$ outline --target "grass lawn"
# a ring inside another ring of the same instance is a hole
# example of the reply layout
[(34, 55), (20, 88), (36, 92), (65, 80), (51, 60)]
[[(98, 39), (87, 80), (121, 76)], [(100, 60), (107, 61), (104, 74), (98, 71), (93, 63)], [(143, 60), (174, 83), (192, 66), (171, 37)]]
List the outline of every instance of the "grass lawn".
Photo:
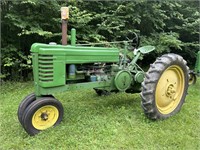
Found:
[(22, 83), (6, 83), (1, 86), (0, 97), (0, 150), (18, 149), (35, 150), (42, 149), (47, 150), (56, 149), (77, 149), (84, 150), (107, 149), (125, 149), (158, 150), (164, 149), (177, 150), (195, 150), (200, 149), (200, 79), (198, 79), (197, 85), (190, 86), (186, 100), (180, 112), (176, 115), (164, 121), (152, 121), (146, 118), (140, 105), (141, 99), (139, 94), (127, 94), (123, 93), (113, 94), (109, 96), (98, 97), (93, 90), (74, 91), (72, 92), (58, 93), (54, 96), (61, 101), (64, 107), (64, 117), (62, 123), (55, 128), (51, 128), (33, 137), (29, 136), (24, 130), (18, 121), (17, 114), (18, 105), (24, 97), (33, 91), (33, 86), (32, 82)]

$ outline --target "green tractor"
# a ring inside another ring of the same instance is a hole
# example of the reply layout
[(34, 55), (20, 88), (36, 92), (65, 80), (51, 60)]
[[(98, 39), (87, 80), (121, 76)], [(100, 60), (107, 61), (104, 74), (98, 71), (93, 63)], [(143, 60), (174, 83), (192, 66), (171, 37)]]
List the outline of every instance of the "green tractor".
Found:
[[(46, 44), (34, 43), (31, 48), (33, 66), (34, 84), (34, 92), (25, 97), (20, 104), (18, 108), (18, 117), (19, 121), (27, 133), (31, 135), (34, 135), (50, 127), (58, 125), (61, 121), (64, 113), (64, 109), (60, 101), (57, 100), (53, 95), (54, 93), (68, 91), (86, 89), (93, 89), (98, 95), (102, 95), (114, 92), (140, 93), (142, 99), (141, 104), (144, 112), (148, 118), (154, 120), (165, 119), (177, 113), (183, 104), (187, 93), (189, 77), (189, 70), (184, 59), (180, 56), (172, 53), (163, 55), (157, 59), (153, 64), (151, 64), (149, 69), (146, 73), (137, 63), (138, 59), (143, 55), (153, 52), (155, 48), (154, 46), (149, 46), (139, 47), (139, 38), (136, 36), (135, 40), (127, 41), (123, 41), (124, 45), (122, 49), (111, 47), (88, 46), (84, 45), (76, 44), (76, 30), (72, 28), (71, 35), (71, 45), (65, 43), (61, 45), (54, 43)], [(65, 27), (65, 22), (62, 23)]]
[(197, 54), (197, 56), (194, 70), (190, 70), (189, 73), (189, 85), (192, 85), (196, 83), (197, 79), (197, 77), (200, 77), (200, 50)]

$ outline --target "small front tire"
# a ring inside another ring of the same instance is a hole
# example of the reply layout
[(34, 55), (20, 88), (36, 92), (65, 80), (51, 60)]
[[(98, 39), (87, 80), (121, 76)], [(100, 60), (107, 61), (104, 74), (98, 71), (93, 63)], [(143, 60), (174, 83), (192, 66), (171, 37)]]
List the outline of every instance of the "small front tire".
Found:
[(34, 135), (40, 132), (41, 131), (51, 127), (54, 126), (58, 125), (62, 120), (63, 116), (63, 107), (61, 103), (57, 100), (55, 98), (49, 97), (45, 97), (38, 99), (31, 103), (25, 111), (23, 117), (23, 122), (24, 128), (28, 134), (33, 135)]
[(17, 113), (19, 122), (20, 122), (23, 127), (23, 119), (22, 121), (23, 113), (24, 113), (26, 108), (34, 101), (36, 100), (36, 97), (34, 93), (30, 93), (32, 94), (27, 95), (21, 102), (18, 108), (18, 112)]

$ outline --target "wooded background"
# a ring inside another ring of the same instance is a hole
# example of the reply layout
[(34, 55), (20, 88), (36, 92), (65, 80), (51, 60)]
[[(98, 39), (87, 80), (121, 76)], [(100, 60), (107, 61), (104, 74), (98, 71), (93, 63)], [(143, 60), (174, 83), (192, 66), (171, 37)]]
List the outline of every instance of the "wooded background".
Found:
[[(156, 46), (156, 51), (143, 58), (143, 64), (148, 65), (154, 61), (156, 57), (164, 53), (173, 52), (182, 55), (187, 61), (189, 65), (193, 66), (195, 61), (196, 53), (199, 49), (200, 21), (200, 8), (199, 1), (172, 1), (164, 0), (160, 1), (156, 0), (150, 1), (145, 0), (125, 1), (83, 1), (69, 0), (68, 5), (70, 9), (70, 18), (68, 22), (68, 34), (70, 34), (70, 28), (77, 28), (77, 42), (81, 43), (124, 40), (133, 35), (132, 33), (135, 32), (141, 36), (141, 45), (152, 45)], [(11, 1), (1, 0), (1, 72), (0, 77), (4, 80), (27, 80), (31, 78), (31, 72), (32, 68), (31, 63), (30, 47), (34, 42), (47, 43), (54, 41), (59, 44), (61, 43), (61, 31), (60, 6), (66, 6), (66, 0), (50, 0), (46, 1), (36, 0)]]

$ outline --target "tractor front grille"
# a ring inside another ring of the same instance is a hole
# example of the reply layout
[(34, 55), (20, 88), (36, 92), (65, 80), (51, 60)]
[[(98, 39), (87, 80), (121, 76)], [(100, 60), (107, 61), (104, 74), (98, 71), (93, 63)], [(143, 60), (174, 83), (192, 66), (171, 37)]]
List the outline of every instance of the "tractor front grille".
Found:
[(52, 82), (53, 80), (53, 56), (51, 55), (39, 55), (38, 63), (39, 65), (38, 64), (39, 74), (39, 81), (44, 82)]

